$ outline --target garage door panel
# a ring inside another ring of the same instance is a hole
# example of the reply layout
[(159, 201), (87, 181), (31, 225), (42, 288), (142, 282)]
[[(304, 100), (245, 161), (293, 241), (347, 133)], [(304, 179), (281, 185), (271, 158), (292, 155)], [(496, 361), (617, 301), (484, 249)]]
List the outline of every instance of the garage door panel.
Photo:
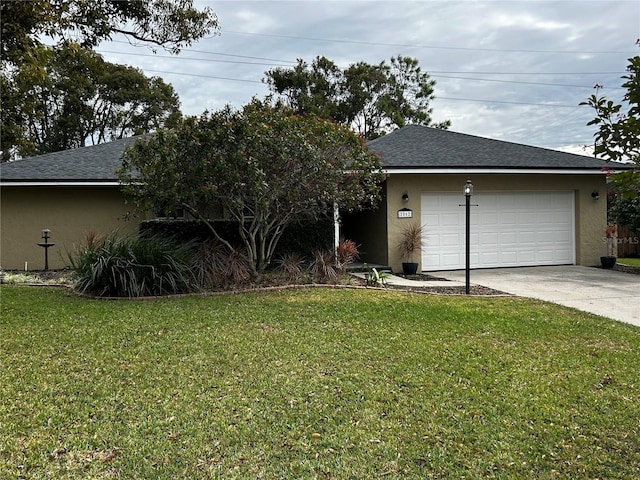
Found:
[(571, 222), (572, 218), (573, 217), (569, 214), (565, 213), (554, 213), (552, 217), (554, 225), (565, 225)]
[(440, 216), (437, 214), (426, 214), (428, 215), (423, 215), (423, 222), (428, 225), (432, 227), (436, 227), (440, 225), (439, 220), (440, 222)]
[(444, 227), (450, 226), (454, 226), (456, 227), (460, 225), (460, 222), (459, 215), (455, 214), (443, 214), (441, 218), (441, 220), (440, 225)]
[(516, 232), (500, 232), (499, 235), (499, 240), (502, 245), (515, 244), (517, 243), (517, 238), (518, 236)]
[[(473, 200), (477, 207), (472, 207), (471, 224), (471, 268), (483, 268), (507, 266), (569, 264), (575, 262), (574, 230), (574, 196), (572, 191), (558, 192), (482, 192), (474, 195)], [(428, 270), (465, 268), (465, 226), (464, 207), (460, 205), (464, 200), (459, 193), (425, 193), (422, 198), (422, 222), (426, 232), (426, 245), (422, 256), (423, 269)]]
[(540, 261), (545, 262), (550, 262), (554, 260), (554, 252), (551, 250), (540, 250), (538, 253), (537, 259)]
[(499, 234), (496, 232), (487, 232), (489, 233), (484, 233), (480, 234), (480, 241), (482, 245), (485, 245), (489, 247), (494, 246), (498, 246), (499, 244)]
[(452, 267), (458, 266), (462, 260), (463, 262), (463, 259), (461, 259), (461, 255), (457, 254), (446, 254), (442, 256), (442, 266), (447, 268)]
[(490, 253), (482, 253), (478, 256), (480, 256), (480, 262), (483, 263), (493, 263), (498, 262), (499, 258), (499, 253), (497, 252), (492, 252)]
[(495, 263), (510, 263), (517, 262), (518, 258), (518, 253), (515, 251), (503, 251), (499, 252), (499, 257), (497, 262)]
[(453, 246), (457, 247), (461, 245), (460, 238), (461, 237), (457, 234), (444, 234), (440, 236), (441, 242), (441, 246), (445, 247), (448, 246)]
[(517, 214), (510, 212), (505, 212), (504, 214), (500, 216), (500, 224), (503, 225), (516, 225), (517, 223)]
[(478, 217), (478, 224), (488, 226), (494, 226), (498, 224), (499, 222), (499, 215), (496, 213), (492, 214), (479, 214)]
[(536, 237), (536, 243), (540, 244), (543, 243), (549, 243), (553, 244), (558, 242), (563, 236), (563, 232), (551, 231), (540, 231), (542, 232), (537, 232)]
[(425, 249), (427, 252), (430, 248), (435, 247), (439, 247), (441, 244), (440, 240), (440, 236), (434, 235), (430, 235), (426, 236), (424, 241)]
[(536, 233), (535, 231), (531, 230), (527, 230), (520, 232), (516, 232), (517, 239), (517, 243), (521, 245), (533, 244), (535, 242), (534, 240)]

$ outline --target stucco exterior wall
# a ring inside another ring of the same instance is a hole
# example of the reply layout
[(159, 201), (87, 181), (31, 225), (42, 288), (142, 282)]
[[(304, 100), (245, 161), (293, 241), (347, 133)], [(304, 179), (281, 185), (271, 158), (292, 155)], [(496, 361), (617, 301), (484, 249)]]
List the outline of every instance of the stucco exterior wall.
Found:
[[(401, 271), (401, 259), (396, 248), (402, 227), (411, 221), (421, 221), (421, 197), (423, 192), (459, 192), (461, 204), (464, 204), (463, 187), (468, 178), (472, 180), (475, 192), (538, 191), (575, 191), (575, 243), (577, 264), (589, 266), (599, 264), (599, 257), (605, 254), (605, 246), (603, 240), (603, 230), (606, 224), (606, 178), (604, 174), (586, 175), (516, 174), (391, 174), (387, 180), (387, 196), (388, 254), (389, 264), (394, 271)], [(397, 219), (397, 211), (403, 208), (410, 208), (413, 212), (413, 219)], [(600, 200), (594, 200), (591, 195), (593, 191), (599, 191)], [(403, 202), (401, 196), (406, 192), (409, 196), (409, 202)]]
[(7, 270), (24, 270), (26, 262), (28, 270), (40, 270), (44, 268), (44, 249), (36, 244), (42, 241), (41, 230), (47, 228), (51, 230), (51, 242), (56, 245), (49, 248), (49, 269), (60, 269), (67, 266), (67, 253), (84, 241), (87, 232), (94, 231), (100, 234), (107, 234), (114, 230), (124, 233), (137, 232), (140, 219), (125, 221), (124, 216), (129, 209), (125, 204), (123, 196), (118, 187), (64, 187), (19, 186), (21, 187), (2, 187), (0, 193), (0, 268)]

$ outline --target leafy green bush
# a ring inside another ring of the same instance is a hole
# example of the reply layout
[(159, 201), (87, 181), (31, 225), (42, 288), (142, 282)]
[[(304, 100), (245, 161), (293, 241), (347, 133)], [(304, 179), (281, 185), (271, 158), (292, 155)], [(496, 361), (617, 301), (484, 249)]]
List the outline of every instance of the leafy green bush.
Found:
[(365, 277), (365, 281), (367, 286), (373, 286), (377, 287), (380, 286), (385, 287), (387, 284), (388, 273), (382, 271), (378, 271), (375, 267), (371, 267), (365, 262), (364, 267), (366, 270)]
[(178, 243), (170, 238), (159, 236), (144, 236), (137, 237), (121, 236), (115, 232), (105, 237), (101, 237), (93, 233), (88, 234), (85, 245), (70, 255), (70, 262), (77, 275), (75, 287), (78, 291), (104, 297), (137, 297), (188, 292), (194, 290), (196, 285), (192, 269), (193, 243)]
[(633, 198), (620, 198), (616, 199), (609, 212), (612, 217), (616, 219), (617, 222), (635, 232), (640, 232), (640, 196)]

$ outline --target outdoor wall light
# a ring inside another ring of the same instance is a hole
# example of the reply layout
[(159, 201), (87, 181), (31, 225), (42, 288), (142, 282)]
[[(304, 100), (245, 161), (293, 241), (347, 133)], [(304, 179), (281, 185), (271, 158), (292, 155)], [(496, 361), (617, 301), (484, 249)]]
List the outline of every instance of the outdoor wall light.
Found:
[(591, 195), (594, 200), (599, 200), (600, 196), (598, 191), (593, 191)]
[(409, 196), (407, 192), (405, 192), (402, 196), (402, 201), (405, 202), (405, 203), (409, 201)]

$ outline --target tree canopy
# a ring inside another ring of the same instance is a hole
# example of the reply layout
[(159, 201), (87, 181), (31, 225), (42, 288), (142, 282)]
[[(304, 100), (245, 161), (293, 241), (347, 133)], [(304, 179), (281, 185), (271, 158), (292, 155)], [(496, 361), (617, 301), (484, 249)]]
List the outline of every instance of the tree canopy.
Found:
[[(640, 166), (640, 56), (628, 58), (629, 64), (627, 68), (628, 74), (623, 76), (622, 88), (626, 90), (621, 103), (616, 103), (612, 100), (598, 95), (598, 91), (585, 102), (580, 103), (589, 105), (596, 111), (596, 117), (586, 125), (598, 125), (598, 130), (595, 134), (596, 141), (594, 153), (603, 155), (614, 161), (631, 160)], [(596, 85), (596, 90), (601, 89), (602, 85)]]
[[(312, 114), (347, 125), (369, 140), (410, 123), (433, 126), (430, 103), (434, 98), (435, 81), (422, 71), (418, 60), (408, 57), (392, 57), (389, 64), (385, 62), (375, 65), (359, 62), (342, 70), (333, 62), (325, 57), (317, 57), (310, 65), (301, 58), (293, 68), (277, 68), (267, 71), (265, 80), (272, 92), (278, 94), (282, 102), (301, 115)], [(447, 121), (434, 125), (439, 128), (447, 128), (451, 123)]]
[(218, 233), (206, 215), (213, 205), (220, 206), (232, 218), (238, 221), (240, 234), (255, 274), (263, 271), (271, 261), (274, 250), (286, 227), (298, 219), (319, 217), (331, 212), (334, 202), (344, 209), (357, 209), (376, 204), (380, 197), (380, 184), (384, 177), (378, 157), (367, 149), (363, 139), (346, 127), (313, 115), (300, 116), (282, 105), (274, 105), (254, 99), (239, 112), (228, 107), (214, 113), (185, 119), (174, 129), (161, 128), (153, 135), (137, 141), (133, 147), (125, 152), (120, 177), (128, 198), (141, 210), (159, 207), (168, 210), (182, 208), (205, 223), (216, 237), (233, 251), (236, 247)]
[(198, 39), (218, 30), (217, 18), (210, 8), (195, 9), (192, 0), (160, 0), (138, 1), (103, 0), (32, 0), (32, 1), (0, 1), (1, 60), (0, 87), (2, 91), (1, 136), (1, 160), (6, 161), (16, 157), (60, 150), (82, 145), (89, 136), (95, 143), (151, 130), (177, 116), (178, 100), (172, 87), (158, 78), (146, 78), (139, 70), (105, 62), (90, 49), (120, 33), (133, 42), (166, 49), (174, 53)]
[(34, 49), (42, 44), (42, 37), (51, 37), (55, 42), (71, 40), (86, 48), (92, 48), (116, 34), (123, 34), (132, 41), (137, 41), (162, 47), (176, 53), (182, 48), (218, 29), (217, 16), (207, 7), (200, 10), (193, 7), (193, 0), (160, 0), (138, 1), (104, 0), (32, 0), (28, 1), (0, 1), (0, 26), (2, 37), (1, 60), (13, 65), (19, 65), (31, 61), (37, 54)]
[(3, 99), (2, 118), (2, 160), (6, 161), (18, 156), (29, 156), (73, 148), (85, 145), (86, 141), (96, 144), (115, 139), (148, 132), (164, 125), (171, 125), (180, 116), (178, 96), (171, 86), (158, 77), (149, 78), (136, 68), (105, 62), (99, 54), (72, 43), (65, 43), (56, 48), (40, 47), (37, 68), (21, 68), (10, 79), (5, 74), (0, 75)]
[[(613, 161), (631, 161), (638, 167), (632, 171), (621, 172), (613, 176), (613, 186), (616, 195), (610, 210), (610, 215), (620, 223), (627, 226), (636, 231), (640, 228), (640, 55), (628, 59), (627, 74), (622, 77), (623, 81), (622, 86), (626, 91), (620, 104), (597, 94), (601, 86), (596, 84), (596, 93), (580, 105), (589, 105), (596, 111), (596, 117), (587, 125), (597, 125), (598, 129), (595, 134), (595, 153)], [(635, 43), (640, 45), (640, 39)]]

